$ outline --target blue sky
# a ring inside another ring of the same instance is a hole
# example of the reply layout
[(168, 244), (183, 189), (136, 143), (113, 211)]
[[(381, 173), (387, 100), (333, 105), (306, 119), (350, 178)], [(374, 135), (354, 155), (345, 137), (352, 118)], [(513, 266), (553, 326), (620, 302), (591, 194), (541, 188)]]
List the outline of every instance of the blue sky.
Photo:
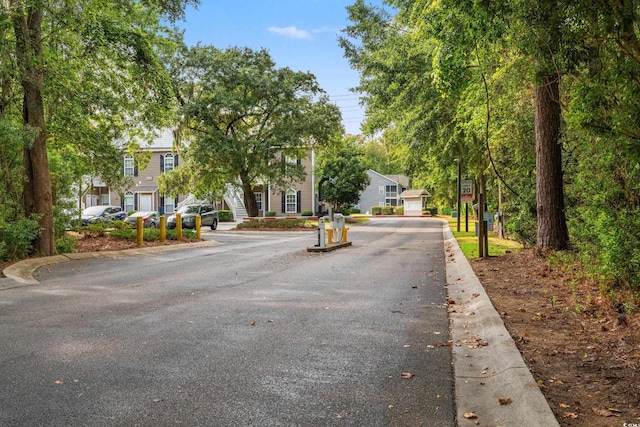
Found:
[[(197, 9), (187, 8), (185, 21), (178, 24), (185, 29), (185, 40), (190, 46), (200, 42), (223, 49), (234, 46), (247, 47), (256, 50), (263, 48), (267, 49), (278, 67), (288, 67), (296, 71), (310, 72), (315, 75), (319, 84), (342, 111), (343, 123), (347, 133), (360, 134), (360, 124), (364, 117), (364, 111), (359, 105), (358, 96), (348, 90), (358, 85), (359, 74), (350, 68), (337, 39), (340, 31), (349, 25), (346, 8), (356, 0), (203, 0)], [(367, 4), (382, 5), (382, 0), (368, 0)]]

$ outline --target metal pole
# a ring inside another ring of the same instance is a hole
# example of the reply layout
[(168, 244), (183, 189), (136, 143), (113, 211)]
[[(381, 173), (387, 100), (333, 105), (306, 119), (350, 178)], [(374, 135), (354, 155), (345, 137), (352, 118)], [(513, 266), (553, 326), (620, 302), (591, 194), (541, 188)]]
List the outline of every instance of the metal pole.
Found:
[(458, 163), (457, 174), (457, 232), (460, 232), (461, 216), (461, 159), (459, 158), (454, 160)]
[(468, 208), (469, 204), (467, 203), (465, 203), (465, 232), (468, 232), (468, 225), (469, 221), (467, 220), (469, 219), (468, 215), (469, 211)]

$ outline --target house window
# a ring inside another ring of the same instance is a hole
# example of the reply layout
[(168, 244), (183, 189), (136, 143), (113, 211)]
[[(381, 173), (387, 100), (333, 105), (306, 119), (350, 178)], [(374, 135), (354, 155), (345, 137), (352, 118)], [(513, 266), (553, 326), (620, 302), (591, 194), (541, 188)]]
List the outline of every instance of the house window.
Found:
[(263, 210), (262, 203), (262, 193), (256, 192), (254, 195), (256, 202), (258, 211), (262, 211)]
[(297, 192), (291, 189), (286, 192), (286, 209), (285, 213), (297, 213)]
[(134, 206), (134, 193), (130, 191), (129, 191), (125, 193), (124, 198), (124, 212), (128, 212), (135, 209)]
[(385, 186), (379, 186), (379, 194), (385, 194)]
[(134, 160), (133, 156), (129, 155), (128, 155), (124, 157), (124, 175), (127, 176), (134, 176), (135, 168)]
[(165, 197), (164, 200), (164, 213), (166, 214), (173, 213), (175, 210), (175, 199), (171, 197)]
[(164, 157), (164, 165), (163, 170), (165, 173), (170, 171), (174, 169), (174, 156), (171, 154), (166, 154)]
[(385, 188), (385, 205), (390, 206), (397, 206), (398, 197), (397, 185), (386, 185)]

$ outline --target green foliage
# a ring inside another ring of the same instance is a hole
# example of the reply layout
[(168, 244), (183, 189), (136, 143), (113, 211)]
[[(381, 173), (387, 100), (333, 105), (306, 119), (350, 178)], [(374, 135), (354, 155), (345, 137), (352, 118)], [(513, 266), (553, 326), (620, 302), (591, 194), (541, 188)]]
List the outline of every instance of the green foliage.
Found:
[(433, 215), (438, 215), (439, 210), (438, 207), (434, 206), (432, 207), (427, 207), (426, 210), (429, 213)]
[(265, 216), (268, 217), (274, 217), (276, 216), (276, 212), (273, 210), (269, 210), (265, 212)]
[(404, 215), (404, 206), (398, 206), (396, 207), (395, 207), (393, 212), (394, 212), (395, 215)]
[[(361, 193), (365, 190), (370, 181), (370, 177), (366, 174), (367, 169), (362, 161), (362, 152), (356, 145), (352, 138), (344, 138), (341, 145), (330, 150), (324, 150), (318, 156), (317, 175), (331, 179), (327, 182), (324, 182), (321, 190), (323, 200), (333, 204), (334, 208), (338, 211), (343, 207), (347, 208), (359, 202)], [(335, 183), (330, 181), (335, 179)]]
[(392, 206), (385, 206), (381, 207), (381, 214), (384, 215), (393, 215), (394, 213), (394, 207)]
[[(254, 51), (248, 48), (233, 47), (222, 51), (211, 46), (198, 45), (189, 49), (184, 48), (180, 51), (181, 57), (170, 71), (183, 104), (180, 112), (184, 119), (182, 126), (191, 142), (184, 152), (185, 161), (167, 175), (166, 181), (161, 182), (161, 191), (172, 190), (191, 184), (190, 190), (222, 192), (227, 183), (239, 180), (245, 193), (247, 210), (250, 216), (257, 216), (257, 206), (251, 187), (259, 182), (269, 182), (274, 189), (284, 189), (305, 178), (307, 171), (295, 161), (305, 158), (311, 142), (317, 147), (331, 144), (334, 138), (342, 132), (339, 109), (329, 101), (311, 73), (295, 72), (288, 68), (276, 68), (274, 61), (266, 50)], [(190, 82), (184, 76), (198, 76)]]
[(233, 214), (231, 211), (227, 210), (220, 210), (219, 212), (218, 210), (219, 220), (221, 222), (233, 222), (234, 220)]
[(70, 235), (65, 233), (65, 234), (61, 236), (56, 238), (56, 250), (58, 254), (64, 254), (73, 252), (76, 246), (76, 239)]
[(74, 231), (78, 232), (78, 233), (88, 237), (104, 237), (107, 233), (107, 228), (106, 224), (98, 222), (100, 223), (90, 223), (86, 225), (81, 225), (78, 227), (74, 228)]
[[(113, 237), (133, 241), (137, 241), (137, 229), (123, 228), (109, 231), (108, 234)], [(154, 228), (143, 228), (143, 241), (160, 241), (160, 229)], [(192, 239), (196, 239), (196, 234), (194, 230), (186, 229), (182, 229), (183, 238)], [(169, 240), (177, 240), (177, 230), (171, 229), (166, 231), (166, 238)]]
[(301, 216), (313, 216), (313, 211), (311, 210), (304, 210), (301, 212)]
[(377, 216), (382, 214), (382, 206), (375, 206), (371, 207), (371, 215)]
[(18, 259), (25, 258), (31, 253), (33, 240), (37, 238), (41, 231), (39, 223), (35, 220), (23, 219), (10, 223), (6, 222), (0, 217), (0, 260), (7, 261)]
[(315, 229), (314, 225), (309, 223), (303, 219), (275, 219), (271, 220), (259, 219), (254, 219), (254, 220), (242, 222), (237, 225), (237, 229), (302, 229), (300, 228), (309, 229)]

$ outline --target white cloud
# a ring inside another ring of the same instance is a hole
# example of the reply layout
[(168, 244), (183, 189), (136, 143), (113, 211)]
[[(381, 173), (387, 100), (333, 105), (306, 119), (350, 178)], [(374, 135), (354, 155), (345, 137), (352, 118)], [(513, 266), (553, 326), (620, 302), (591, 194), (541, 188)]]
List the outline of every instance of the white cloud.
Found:
[(299, 29), (294, 26), (290, 26), (288, 27), (269, 27), (269, 32), (277, 34), (285, 37), (299, 39), (312, 39), (311, 35), (308, 31)]

